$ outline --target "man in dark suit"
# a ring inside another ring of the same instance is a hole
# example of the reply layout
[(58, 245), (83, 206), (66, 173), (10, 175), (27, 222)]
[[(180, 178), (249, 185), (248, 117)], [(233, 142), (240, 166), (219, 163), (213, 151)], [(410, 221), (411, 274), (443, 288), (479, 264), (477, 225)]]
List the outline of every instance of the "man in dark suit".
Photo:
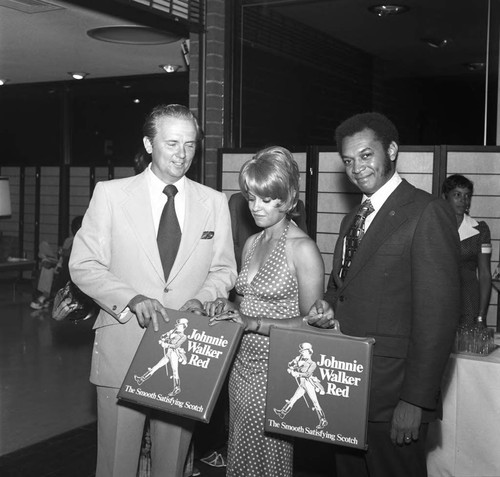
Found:
[[(440, 387), (442, 375), (450, 352), (459, 315), (459, 244), (453, 212), (444, 201), (416, 188), (400, 177), (396, 170), (399, 137), (394, 124), (380, 113), (363, 113), (347, 119), (336, 129), (336, 141), (348, 178), (363, 192), (363, 201), (370, 199), (373, 211), (365, 218), (364, 230), (353, 236), (350, 229), (360, 212), (352, 211), (343, 220), (334, 253), (333, 268), (324, 300), (318, 301), (310, 311), (309, 323), (322, 327), (331, 327), (333, 318), (338, 319), (343, 334), (375, 338), (370, 395), (367, 451), (336, 447), (337, 477), (422, 477), (427, 476), (425, 446), (428, 423), (440, 415)], [(357, 250), (352, 251), (352, 237), (356, 239)]]

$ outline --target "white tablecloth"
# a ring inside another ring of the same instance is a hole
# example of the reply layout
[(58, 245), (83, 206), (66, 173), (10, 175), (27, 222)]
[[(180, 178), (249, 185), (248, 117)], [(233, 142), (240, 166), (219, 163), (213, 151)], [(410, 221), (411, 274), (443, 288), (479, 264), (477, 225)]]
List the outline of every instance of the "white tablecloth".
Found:
[(479, 357), (464, 355), (451, 355), (444, 377), (443, 420), (430, 424), (429, 437), (428, 471), (429, 477), (500, 477), (500, 348), (486, 357)]

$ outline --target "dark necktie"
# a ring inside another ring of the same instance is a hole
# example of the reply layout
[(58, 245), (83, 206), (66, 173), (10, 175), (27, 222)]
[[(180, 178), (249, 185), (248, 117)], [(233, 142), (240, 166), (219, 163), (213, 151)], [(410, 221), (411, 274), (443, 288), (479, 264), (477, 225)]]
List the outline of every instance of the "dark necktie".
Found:
[(176, 187), (170, 184), (165, 187), (163, 193), (169, 198), (163, 209), (159, 225), (157, 240), (159, 251), (164, 272), (165, 281), (167, 281), (173, 264), (175, 260), (181, 239), (181, 231), (175, 210), (175, 196), (178, 191)]
[(364, 235), (364, 226), (366, 217), (374, 211), (374, 209), (369, 199), (366, 199), (360, 206), (356, 214), (355, 219), (350, 229), (345, 238), (345, 251), (343, 264), (340, 273), (340, 278), (344, 279), (346, 276), (355, 254)]

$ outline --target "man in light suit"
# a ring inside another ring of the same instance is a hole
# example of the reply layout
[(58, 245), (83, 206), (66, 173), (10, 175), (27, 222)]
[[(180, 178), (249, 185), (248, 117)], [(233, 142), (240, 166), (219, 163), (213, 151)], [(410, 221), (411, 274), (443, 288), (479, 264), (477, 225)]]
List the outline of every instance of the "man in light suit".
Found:
[[(203, 302), (227, 295), (236, 280), (236, 268), (233, 249), (229, 211), (225, 195), (192, 181), (185, 177), (193, 159), (200, 133), (197, 120), (186, 107), (177, 105), (155, 107), (147, 118), (143, 128), (145, 149), (152, 157), (152, 164), (143, 172), (133, 177), (98, 183), (79, 232), (75, 238), (70, 263), (72, 280), (102, 308), (94, 326), (96, 334), (92, 359), (91, 380), (97, 387), (98, 413), (98, 446), (97, 477), (131, 477), (136, 475), (145, 418), (146, 408), (117, 402), (116, 396), (146, 327), (151, 326), (158, 332), (158, 319), (169, 320), (166, 308), (201, 311)], [(181, 477), (193, 429), (193, 421), (165, 413), (150, 412), (150, 427), (152, 446), (152, 477)], [(169, 184), (175, 184), (178, 191), (174, 199), (175, 210), (182, 234), (176, 258), (166, 278), (156, 238), (167, 197), (162, 190)]]
[(336, 130), (337, 145), (348, 177), (363, 193), (363, 200), (370, 198), (374, 210), (366, 219), (363, 236), (346, 273), (345, 266), (346, 237), (355, 219), (356, 210), (347, 215), (342, 222), (334, 254), (333, 268), (325, 297), (314, 305), (310, 312), (309, 323), (322, 327), (331, 327), (333, 318), (338, 319), (343, 334), (375, 338), (370, 394), (367, 451), (335, 447), (337, 477), (423, 477), (427, 476), (425, 446), (428, 423), (440, 415), (440, 385), (443, 372), (450, 353), (459, 316), (459, 243), (452, 211), (444, 201), (412, 186), (395, 172), (398, 152), (398, 133), (392, 122), (379, 113), (362, 113), (346, 120)]

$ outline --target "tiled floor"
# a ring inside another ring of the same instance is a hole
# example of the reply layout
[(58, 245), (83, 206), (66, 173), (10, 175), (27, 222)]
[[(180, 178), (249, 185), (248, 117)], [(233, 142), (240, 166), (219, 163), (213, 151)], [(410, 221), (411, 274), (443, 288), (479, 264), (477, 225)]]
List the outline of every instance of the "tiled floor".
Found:
[[(2, 279), (0, 288), (0, 477), (94, 477), (96, 451), (95, 398), (93, 388), (88, 381), (91, 348), (93, 339), (92, 323), (84, 322), (78, 324), (54, 322), (47, 311), (34, 311), (30, 309), (31, 292), (29, 283), (18, 284), (15, 298), (12, 293), (12, 284)], [(333, 477), (331, 470), (331, 447), (310, 441), (301, 440), (296, 443), (295, 477)], [(213, 443), (214, 428), (200, 423), (195, 434), (195, 449), (197, 458), (204, 455)], [(218, 469), (196, 461), (196, 465), (204, 477), (224, 477), (225, 468)]]

